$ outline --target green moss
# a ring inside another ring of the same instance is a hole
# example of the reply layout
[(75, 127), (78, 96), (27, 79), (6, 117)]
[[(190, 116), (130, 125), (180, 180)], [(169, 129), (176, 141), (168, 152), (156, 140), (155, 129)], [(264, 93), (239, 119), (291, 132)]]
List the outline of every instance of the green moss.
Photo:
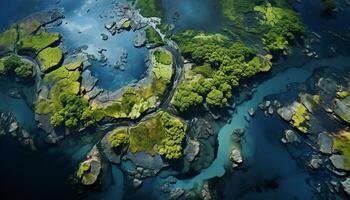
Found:
[(37, 52), (38, 52), (47, 47), (59, 41), (61, 37), (59, 33), (53, 33), (43, 32), (39, 32), (41, 33), (31, 36), (26, 36), (20, 39), (19, 44), (19, 48), (22, 49), (33, 49)]
[(341, 133), (341, 134), (334, 137), (333, 144), (333, 148), (336, 150), (341, 152), (345, 157), (345, 168), (348, 170), (350, 170), (350, 134), (349, 132), (344, 132), (346, 131), (342, 132)]
[(44, 79), (44, 83), (48, 84), (52, 84), (51, 85), (63, 79), (68, 79), (73, 82), (77, 81), (79, 80), (81, 71), (82, 63), (81, 61), (76, 61), (78, 62), (67, 64), (66, 64), (55, 70), (45, 75)]
[(36, 19), (32, 20), (27, 20), (20, 22), (18, 26), (19, 32), (21, 37), (29, 36), (39, 29), (41, 27), (41, 23)]
[(155, 59), (158, 63), (166, 65), (168, 65), (172, 64), (172, 55), (167, 52), (163, 49), (159, 48), (160, 49), (156, 49), (154, 53)]
[(202, 74), (204, 77), (211, 78), (215, 72), (215, 69), (213, 67), (212, 68), (210, 64), (204, 63), (203, 65), (195, 67), (193, 70), (195, 73)]
[(23, 79), (27, 79), (32, 77), (33, 73), (33, 65), (29, 63), (23, 63), (21, 66), (16, 68), (15, 71), (16, 76)]
[(10, 55), (12, 56), (3, 57), (5, 58), (0, 59), (0, 73), (5, 75), (8, 74), (15, 74), (16, 77), (22, 79), (28, 79), (32, 77), (33, 71), (33, 66), (31, 63), (25, 62), (19, 57), (15, 55)]
[(122, 128), (122, 129), (119, 128), (115, 130), (109, 135), (108, 140), (111, 144), (112, 148), (118, 148), (123, 144), (128, 143), (129, 139), (129, 136), (126, 128)]
[(307, 133), (309, 128), (310, 128), (310, 124), (308, 122), (310, 119), (307, 109), (303, 104), (299, 103), (297, 107), (296, 112), (292, 117), (292, 122), (293, 126), (300, 130), (301, 132), (306, 133)]
[(345, 99), (348, 95), (349, 97), (349, 93), (347, 91), (343, 90), (342, 91), (338, 91), (337, 93), (337, 97), (341, 99)]
[(186, 126), (180, 119), (176, 118), (165, 112), (159, 112), (153, 117), (145, 121), (130, 129), (130, 140), (129, 151), (133, 153), (143, 151), (152, 155), (158, 150), (159, 154), (163, 155), (169, 159), (175, 159), (181, 157), (182, 151), (181, 143), (185, 136)]
[(162, 1), (160, 0), (137, 0), (136, 5), (137, 8), (140, 9), (140, 13), (145, 17), (157, 17), (162, 18), (164, 14), (163, 11)]
[(163, 41), (161, 37), (157, 31), (151, 26), (148, 26), (146, 30), (146, 34), (147, 40), (148, 43), (153, 45), (154, 46), (160, 46), (164, 45)]
[(12, 51), (14, 50), (14, 46), (17, 40), (18, 34), (15, 26), (13, 26), (4, 32), (0, 34), (0, 52), (5, 51)]
[(48, 114), (54, 110), (54, 106), (51, 101), (45, 99), (41, 99), (36, 103), (35, 108), (35, 112), (38, 114), (43, 114), (41, 115)]
[(61, 61), (63, 57), (62, 50), (61, 52), (60, 48), (53, 48), (49, 47), (40, 52), (38, 56), (41, 62), (41, 71), (43, 72), (47, 72), (57, 66)]
[(131, 24), (130, 20), (128, 20), (126, 21), (122, 24), (122, 26), (124, 29), (129, 29), (130, 28), (130, 24)]
[(90, 162), (83, 162), (80, 166), (77, 172), (77, 177), (82, 178), (85, 173), (89, 171), (91, 167)]

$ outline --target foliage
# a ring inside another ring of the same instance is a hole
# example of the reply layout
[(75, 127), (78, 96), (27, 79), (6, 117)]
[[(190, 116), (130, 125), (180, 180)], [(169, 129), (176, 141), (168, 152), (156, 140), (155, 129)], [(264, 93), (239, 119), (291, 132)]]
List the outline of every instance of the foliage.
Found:
[(59, 33), (51, 33), (45, 32), (43, 31), (38, 34), (34, 35), (29, 35), (21, 38), (19, 42), (19, 45), (20, 49), (33, 49), (37, 52), (38, 52), (47, 47), (59, 41), (60, 41), (61, 37)]
[(88, 101), (83, 98), (73, 94), (67, 94), (63, 93), (60, 97), (60, 102), (62, 106), (62, 109), (58, 110), (52, 115), (51, 120), (50, 120), (53, 126), (57, 127), (63, 125), (67, 127), (74, 128), (82, 126), (82, 127), (86, 127), (93, 124), (95, 120), (94, 119), (93, 112), (89, 106)]
[(140, 9), (140, 13), (145, 17), (157, 17), (162, 18), (164, 14), (163, 12), (162, 1), (160, 0), (137, 0), (136, 5), (136, 7)]
[(196, 79), (196, 81), (186, 81), (182, 82), (176, 91), (175, 96), (172, 102), (174, 106), (182, 112), (187, 110), (193, 106), (201, 104), (204, 98), (209, 106), (223, 107), (231, 96), (231, 90), (238, 86), (239, 80), (250, 77), (260, 72), (264, 72), (269, 71), (272, 65), (270, 60), (273, 59), (271, 55), (262, 56), (257, 54), (255, 50), (246, 46), (240, 42), (231, 42), (225, 37), (219, 34), (214, 34), (192, 31), (185, 31), (175, 35), (174, 39), (178, 42), (181, 52), (186, 58), (191, 59), (201, 67), (193, 68), (193, 71), (204, 75), (204, 78)]
[(153, 45), (154, 46), (160, 46), (164, 45), (163, 41), (161, 37), (157, 31), (151, 26), (148, 26), (146, 29), (146, 35), (147, 41), (148, 43)]
[(348, 132), (343, 131), (340, 135), (337, 135), (334, 137), (333, 146), (334, 149), (341, 152), (345, 157), (345, 168), (349, 170), (350, 170), (350, 147), (349, 149), (350, 143), (350, 133)]
[(21, 37), (28, 36), (32, 35), (32, 34), (40, 28), (42, 24), (36, 19), (28, 19), (19, 23), (18, 26), (19, 33)]
[(181, 143), (185, 136), (185, 132), (186, 128), (185, 123), (178, 119), (165, 112), (161, 111), (151, 118), (145, 121), (130, 129), (130, 142), (129, 151), (133, 153), (141, 151), (154, 155), (157, 146), (159, 154), (163, 155), (169, 159), (174, 159), (179, 158), (182, 154), (182, 150)]
[(268, 30), (263, 36), (263, 42), (268, 50), (272, 52), (284, 52), (286, 55), (286, 50), (291, 42), (301, 37), (305, 33), (305, 29), (302, 24), (299, 15), (292, 10), (285, 8), (276, 7), (269, 3), (267, 3), (266, 6), (257, 6), (253, 9), (257, 12), (261, 14), (262, 19), (260, 21), (262, 26), (266, 27)]
[(206, 101), (209, 106), (224, 107), (226, 105), (227, 101), (227, 100), (224, 96), (223, 92), (219, 90), (215, 89), (212, 89), (208, 94), (206, 98)]
[(160, 48), (161, 49), (156, 49), (154, 53), (155, 59), (158, 63), (166, 65), (168, 65), (172, 64), (172, 58), (171, 54), (167, 53), (165, 50)]
[(27, 78), (31, 78), (33, 74), (33, 65), (29, 63), (23, 63), (21, 66), (16, 68), (15, 71), (16, 76), (22, 78), (26, 79)]
[(299, 103), (297, 107), (296, 112), (292, 117), (292, 122), (293, 126), (300, 130), (301, 132), (306, 133), (307, 133), (309, 128), (310, 128), (310, 124), (308, 122), (310, 119), (307, 109), (303, 104)]
[(58, 48), (53, 48), (49, 47), (40, 52), (38, 56), (41, 62), (41, 71), (43, 72), (47, 72), (56, 66), (60, 63), (63, 57), (62, 51)]
[(121, 146), (123, 144), (127, 143), (129, 140), (129, 135), (127, 133), (127, 129), (118, 129), (114, 131), (113, 132), (113, 133), (109, 135), (108, 140), (111, 144), (112, 148), (117, 148)]
[(33, 65), (29, 63), (22, 61), (19, 57), (15, 55), (11, 55), (1, 59), (0, 62), (0, 73), (3, 74), (13, 73), (17, 76), (16, 77), (23, 79), (31, 78), (33, 73)]
[(3, 51), (13, 51), (15, 43), (16, 43), (18, 35), (17, 31), (15, 26), (13, 26), (4, 32), (0, 34), (0, 52)]
[(174, 96), (174, 100), (173, 104), (179, 111), (184, 112), (196, 106), (200, 105), (203, 101), (203, 97), (197, 93), (193, 91), (192, 90), (191, 86), (181, 84), (181, 85), (178, 86), (176, 90), (176, 95)]

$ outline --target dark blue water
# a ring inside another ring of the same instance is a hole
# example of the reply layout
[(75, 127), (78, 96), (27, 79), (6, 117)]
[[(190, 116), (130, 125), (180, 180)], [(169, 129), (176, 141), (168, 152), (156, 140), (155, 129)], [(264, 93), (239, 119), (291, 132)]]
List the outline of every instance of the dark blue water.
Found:
[[(215, 0), (162, 0), (165, 11), (165, 22), (175, 25), (175, 30), (192, 29), (197, 29), (207, 31), (220, 31), (220, 21), (221, 17), (220, 6), (219, 2)], [(178, 19), (174, 22), (173, 17), (174, 19), (175, 14), (178, 14)]]

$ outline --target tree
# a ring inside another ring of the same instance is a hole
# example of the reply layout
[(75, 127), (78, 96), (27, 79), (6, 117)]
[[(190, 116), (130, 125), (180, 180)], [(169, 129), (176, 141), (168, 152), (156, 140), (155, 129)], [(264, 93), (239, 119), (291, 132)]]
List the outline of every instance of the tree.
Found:
[(226, 106), (227, 100), (224, 96), (222, 91), (215, 89), (211, 91), (210, 91), (206, 98), (206, 101), (209, 106), (222, 107)]
[(194, 107), (200, 105), (203, 101), (203, 97), (201, 96), (197, 93), (192, 91), (192, 90), (191, 86), (181, 85), (177, 88), (176, 93), (176, 94), (174, 98), (174, 106), (182, 112), (184, 112), (188, 110), (189, 108)]

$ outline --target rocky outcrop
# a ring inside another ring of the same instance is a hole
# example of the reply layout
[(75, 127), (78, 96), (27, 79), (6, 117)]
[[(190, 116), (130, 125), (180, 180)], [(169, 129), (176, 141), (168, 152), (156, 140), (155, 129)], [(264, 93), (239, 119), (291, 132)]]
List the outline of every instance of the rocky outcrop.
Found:
[(112, 133), (113, 135), (113, 131), (108, 133), (102, 138), (101, 142), (101, 147), (104, 155), (108, 160), (110, 162), (116, 164), (120, 164), (121, 160), (121, 156), (119, 152), (118, 154), (112, 147), (111, 144), (108, 140), (108, 138)]
[(345, 179), (347, 180), (341, 182), (342, 187), (346, 194), (350, 195), (350, 178)]
[(239, 148), (235, 146), (234, 145), (230, 154), (230, 159), (233, 163), (233, 168), (237, 167), (237, 166), (242, 164), (243, 162), (243, 158), (241, 152)]
[(349, 108), (350, 102), (350, 96), (349, 96), (344, 99), (341, 100), (337, 99), (335, 101), (335, 108), (334, 112), (337, 116), (343, 120), (348, 123), (350, 123), (350, 106)]
[(187, 144), (185, 149), (184, 150), (185, 159), (190, 162), (192, 162), (196, 157), (199, 153), (200, 149), (200, 144), (197, 140), (193, 140), (189, 138), (187, 138)]
[(139, 152), (135, 153), (128, 153), (126, 156), (126, 158), (130, 160), (137, 166), (138, 166), (142, 167), (143, 171), (141, 174), (142, 174), (143, 178), (155, 175), (162, 169), (168, 165), (162, 158), (159, 154), (156, 154), (153, 156), (143, 152)]
[(291, 105), (284, 107), (278, 109), (277, 112), (279, 116), (283, 119), (288, 122), (291, 121), (291, 120), (293, 116), (296, 112), (296, 110), (299, 104), (298, 102), (293, 102)]
[(344, 171), (348, 170), (345, 165), (345, 157), (342, 155), (334, 155), (330, 156), (330, 158), (331, 162), (336, 169), (340, 170), (344, 170)]
[(285, 137), (280, 140), (284, 143), (300, 143), (300, 141), (296, 133), (292, 130), (288, 130), (290, 129), (284, 131)]
[(142, 32), (137, 33), (134, 39), (134, 46), (137, 47), (141, 47), (145, 45), (147, 41), (146, 32), (144, 31), (140, 31)]
[(90, 92), (94, 87), (98, 81), (98, 79), (92, 75), (90, 70), (85, 70), (81, 75), (82, 79), (81, 84), (82, 89), (86, 92)]
[(89, 152), (85, 161), (81, 163), (77, 172), (77, 176), (81, 182), (82, 184), (87, 186), (95, 184), (101, 172), (102, 167), (101, 158), (99, 151), (96, 145), (95, 145), (90, 152)]
[(182, 196), (184, 195), (185, 191), (183, 188), (176, 188), (172, 190), (171, 190), (169, 198), (170, 200), (174, 200), (178, 199)]
[(324, 132), (323, 132), (318, 135), (318, 142), (319, 150), (320, 152), (328, 155), (332, 154), (333, 138), (328, 134)]

